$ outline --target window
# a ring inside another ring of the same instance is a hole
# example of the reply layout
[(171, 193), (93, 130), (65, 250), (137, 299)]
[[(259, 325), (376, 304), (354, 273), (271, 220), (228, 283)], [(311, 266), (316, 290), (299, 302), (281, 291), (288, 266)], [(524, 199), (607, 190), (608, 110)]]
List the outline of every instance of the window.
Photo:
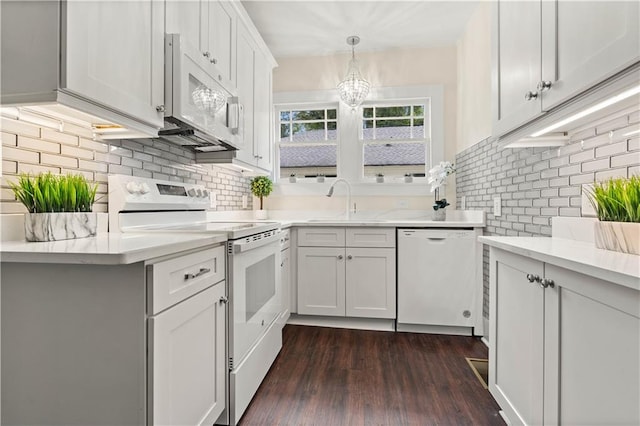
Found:
[(277, 109), (279, 119), (280, 177), (285, 178), (293, 174), (299, 177), (314, 177), (321, 175), (331, 177), (337, 175), (337, 152), (338, 130), (337, 107), (327, 108), (291, 109), (282, 107)]
[(415, 176), (424, 176), (429, 128), (429, 103), (428, 99), (423, 102), (407, 104), (398, 102), (394, 105), (368, 105), (362, 108), (363, 174), (366, 178), (381, 174), (390, 177), (396, 177), (408, 174)]

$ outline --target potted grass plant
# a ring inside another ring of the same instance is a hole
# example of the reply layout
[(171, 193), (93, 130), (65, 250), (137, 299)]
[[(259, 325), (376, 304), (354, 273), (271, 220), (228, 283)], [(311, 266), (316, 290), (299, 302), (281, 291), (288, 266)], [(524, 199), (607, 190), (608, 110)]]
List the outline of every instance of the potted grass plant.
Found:
[(255, 215), (256, 219), (261, 219), (259, 220), (267, 219), (267, 211), (263, 209), (264, 205), (264, 197), (267, 197), (272, 192), (273, 188), (273, 183), (269, 177), (265, 176), (257, 176), (251, 180), (250, 185), (251, 191), (254, 196), (259, 198), (260, 202), (260, 206), (259, 210), (256, 210)]
[(89, 184), (84, 176), (69, 174), (65, 176), (54, 175), (49, 172), (32, 176), (28, 174), (21, 174), (16, 183), (11, 182), (10, 185), (16, 197), (27, 209), (24, 222), (25, 230), (25, 237), (27, 241), (50, 241), (89, 237), (96, 235), (97, 223), (97, 215), (92, 210), (98, 186)]
[(617, 178), (594, 184), (592, 189), (586, 193), (596, 212), (598, 219), (595, 226), (594, 234), (596, 247), (615, 251), (640, 255), (640, 176), (636, 175), (629, 178)]

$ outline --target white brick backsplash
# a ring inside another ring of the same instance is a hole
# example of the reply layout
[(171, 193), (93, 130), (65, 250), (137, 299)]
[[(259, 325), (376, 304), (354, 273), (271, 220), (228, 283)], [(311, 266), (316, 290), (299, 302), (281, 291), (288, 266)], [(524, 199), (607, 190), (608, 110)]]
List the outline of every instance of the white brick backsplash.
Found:
[(75, 169), (68, 169), (62, 168), (60, 173), (64, 175), (69, 174), (79, 174), (85, 177), (89, 182), (93, 182), (94, 180), (94, 176), (93, 172), (91, 172)]
[(61, 145), (61, 154), (66, 156), (73, 157), (80, 159), (89, 160), (94, 160), (94, 152), (89, 150), (77, 148), (72, 146)]
[(40, 139), (36, 139), (22, 136), (18, 136), (18, 147), (21, 148), (28, 149), (41, 152), (56, 153), (56, 154), (60, 153), (60, 144), (51, 142), (47, 142)]
[(2, 145), (11, 146), (16, 146), (17, 144), (17, 135), (4, 132), (0, 132), (0, 137), (2, 144)]
[(132, 169), (129, 167), (123, 166), (116, 164), (109, 164), (109, 168), (108, 170), (109, 174), (111, 174), (132, 175)]
[(24, 163), (18, 163), (18, 173), (27, 173), (34, 174), (50, 172), (53, 174), (60, 174), (62, 169), (58, 167), (44, 166), (39, 165)]
[(82, 148), (98, 152), (105, 153), (109, 152), (109, 144), (102, 142), (94, 141), (90, 139), (80, 138), (79, 142), (79, 146)]
[(137, 169), (142, 169), (142, 161), (136, 160), (131, 158), (123, 157), (120, 163), (124, 166), (128, 166)]
[(79, 166), (78, 164), (79, 169), (86, 170), (90, 170), (96, 172), (108, 173), (108, 165), (105, 163), (98, 162), (94, 161), (88, 161), (80, 159), (79, 160)]
[(41, 131), (41, 138), (48, 141), (55, 142), (63, 144), (77, 146), (79, 143), (79, 136), (70, 134), (59, 132), (52, 129), (42, 128)]
[(2, 174), (13, 174), (17, 173), (17, 164), (19, 164), (15, 161), (10, 161), (2, 159)]
[(9, 160), (15, 160), (20, 162), (39, 163), (40, 154), (38, 152), (28, 151), (18, 148), (2, 146), (2, 158)]
[(611, 167), (630, 166), (634, 166), (640, 164), (640, 152), (633, 152), (625, 154), (611, 157)]
[[(637, 127), (628, 123), (640, 123), (640, 109), (619, 112), (582, 127), (570, 135), (570, 144), (557, 148), (499, 149), (496, 141), (484, 140), (456, 155), (456, 191), (458, 208), (461, 196), (466, 196), (467, 208), (484, 210), (487, 214), (487, 225), (485, 235), (551, 236), (550, 218), (556, 216), (581, 216), (581, 192), (582, 184), (613, 177), (640, 174), (640, 135), (624, 135)], [(487, 301), (489, 268), (488, 249), (483, 251), (483, 275), (485, 296), (483, 314), (488, 316)], [(493, 218), (493, 198), (499, 194), (503, 200), (503, 217)], [(613, 131), (613, 140), (609, 136), (609, 131)]]
[(42, 153), (40, 157), (40, 163), (45, 165), (58, 166), (68, 168), (78, 168), (78, 159), (43, 153)]
[(39, 127), (28, 123), (13, 120), (4, 118), (1, 118), (0, 125), (3, 132), (19, 135), (27, 136), (37, 138), (41, 135)]

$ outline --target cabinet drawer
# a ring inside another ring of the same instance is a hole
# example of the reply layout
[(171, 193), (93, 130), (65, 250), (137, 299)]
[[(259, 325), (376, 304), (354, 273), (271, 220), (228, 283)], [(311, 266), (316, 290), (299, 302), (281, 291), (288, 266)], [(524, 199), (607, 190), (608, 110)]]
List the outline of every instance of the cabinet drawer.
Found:
[(225, 279), (225, 250), (223, 245), (213, 248), (147, 265), (148, 314), (155, 314), (220, 281)]
[(346, 229), (346, 247), (395, 247), (395, 228), (379, 228), (375, 227), (369, 228), (352, 227)]
[(309, 227), (307, 228), (298, 228), (298, 246), (334, 247), (345, 247), (345, 228), (325, 227)]

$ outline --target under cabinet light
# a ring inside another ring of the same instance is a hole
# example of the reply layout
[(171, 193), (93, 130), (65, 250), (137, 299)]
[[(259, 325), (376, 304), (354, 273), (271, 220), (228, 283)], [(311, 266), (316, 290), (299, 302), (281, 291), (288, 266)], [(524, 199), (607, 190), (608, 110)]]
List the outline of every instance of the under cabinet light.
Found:
[(62, 132), (64, 123), (61, 121), (43, 114), (27, 110), (23, 108), (9, 107), (2, 107), (1, 112), (2, 117), (3, 117), (18, 121), (23, 121), (35, 125), (50, 128)]
[(640, 85), (638, 85), (590, 107), (538, 131), (531, 134), (530, 137), (537, 137), (545, 134), (589, 115), (593, 113), (615, 104), (630, 97), (640, 93)]

